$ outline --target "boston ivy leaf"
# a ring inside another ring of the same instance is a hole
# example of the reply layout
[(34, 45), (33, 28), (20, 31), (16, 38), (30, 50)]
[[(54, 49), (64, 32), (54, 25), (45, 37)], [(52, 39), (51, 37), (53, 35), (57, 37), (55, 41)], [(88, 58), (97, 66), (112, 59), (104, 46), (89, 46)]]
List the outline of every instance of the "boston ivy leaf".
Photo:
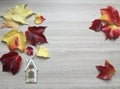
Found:
[(96, 67), (100, 73), (101, 74), (98, 74), (97, 78), (99, 78), (105, 80), (110, 80), (115, 73), (115, 69), (113, 65), (112, 65), (106, 60), (105, 62), (105, 66), (100, 66), (102, 65), (96, 66)]
[(6, 12), (2, 17), (4, 18), (3, 25), (2, 27), (12, 27), (14, 29), (19, 29), (16, 27), (19, 27), (20, 23), (23, 24), (28, 24), (28, 21), (27, 23), (26, 18), (33, 14), (33, 11), (26, 8), (27, 5), (25, 4), (21, 4), (17, 5), (11, 9)]
[(109, 6), (106, 8), (101, 9), (101, 11), (102, 15), (101, 20), (105, 21), (111, 24), (114, 24), (120, 26), (120, 17), (118, 11), (113, 7), (111, 6)]
[(17, 30), (12, 30), (10, 31), (6, 34), (3, 36), (2, 41), (6, 42), (11, 52), (12, 51), (15, 49), (18, 49), (22, 51), (26, 50), (25, 49), (26, 43), (26, 38), (23, 32), (20, 31), (19, 33)]
[(8, 53), (3, 55), (0, 59), (1, 63), (2, 61), (3, 66), (2, 70), (3, 68), (3, 71), (8, 72), (12, 72), (13, 76), (14, 75), (19, 71), (21, 62), (22, 60), (21, 56), (19, 56), (17, 52), (10, 52)]
[(28, 31), (26, 31), (25, 36), (26, 34), (26, 38), (28, 42), (29, 43), (33, 45), (36, 45), (36, 43), (40, 43), (38, 42), (43, 43), (47, 43), (47, 40), (43, 33), (44, 33), (46, 27), (42, 26), (37, 26), (39, 27), (34, 26), (32, 27), (28, 27)]
[(102, 21), (99, 19), (97, 19), (93, 21), (92, 24), (92, 25), (89, 29), (96, 31), (101, 31), (102, 25)]
[(33, 48), (29, 46), (25, 49), (25, 53), (29, 55), (33, 55)]
[(50, 56), (48, 49), (44, 46), (40, 46), (37, 51), (36, 55), (43, 58), (49, 58)]
[(35, 21), (34, 19), (35, 24), (40, 24), (45, 20), (46, 20), (42, 15), (36, 14), (35, 17)]

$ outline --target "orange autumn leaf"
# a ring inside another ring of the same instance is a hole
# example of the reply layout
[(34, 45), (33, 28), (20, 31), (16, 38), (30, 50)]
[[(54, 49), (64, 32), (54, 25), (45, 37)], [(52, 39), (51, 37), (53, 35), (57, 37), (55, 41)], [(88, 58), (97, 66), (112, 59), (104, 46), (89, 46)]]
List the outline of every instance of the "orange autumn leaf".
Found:
[(111, 64), (106, 60), (105, 62), (105, 66), (99, 65), (100, 66), (96, 66), (96, 67), (100, 73), (97, 75), (97, 79), (98, 78), (105, 80), (110, 80), (115, 73), (115, 69), (113, 65)]
[(6, 19), (5, 19), (2, 24), (1, 28), (12, 28), (17, 30), (19, 28), (19, 24), (12, 20)]
[(110, 24), (114, 24), (120, 26), (120, 17), (118, 11), (114, 8), (115, 7), (109, 6), (106, 8), (101, 9), (101, 13), (102, 15), (100, 19), (104, 21), (105, 21)]
[(25, 49), (26, 43), (26, 38), (24, 33), (20, 31), (19, 33), (17, 30), (12, 30), (8, 32), (8, 33), (3, 36), (2, 41), (7, 43), (8, 46), (11, 52), (12, 51), (15, 49), (18, 49), (22, 51), (26, 50)]
[(34, 19), (35, 24), (40, 24), (45, 20), (46, 20), (42, 15), (36, 14), (35, 17), (35, 21)]

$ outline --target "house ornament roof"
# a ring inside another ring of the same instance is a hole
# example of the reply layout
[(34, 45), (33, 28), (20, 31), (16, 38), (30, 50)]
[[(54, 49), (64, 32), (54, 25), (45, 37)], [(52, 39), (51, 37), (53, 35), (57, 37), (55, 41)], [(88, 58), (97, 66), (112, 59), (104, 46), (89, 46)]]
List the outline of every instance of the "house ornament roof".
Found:
[(28, 62), (26, 67), (25, 70), (25, 72), (31, 63), (32, 63), (36, 70), (38, 71), (39, 70), (34, 61), (32, 60), (34, 59), (30, 59)]

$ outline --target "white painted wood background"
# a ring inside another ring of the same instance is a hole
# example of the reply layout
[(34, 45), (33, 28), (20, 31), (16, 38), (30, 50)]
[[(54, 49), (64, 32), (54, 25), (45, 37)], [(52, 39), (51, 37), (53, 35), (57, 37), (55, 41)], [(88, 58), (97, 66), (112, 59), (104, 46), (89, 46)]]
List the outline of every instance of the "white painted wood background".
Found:
[[(44, 60), (39, 58), (35, 58), (35, 61), (39, 69), (38, 83), (36, 84), (26, 84), (25, 81), (25, 76), (24, 69), (26, 65), (25, 59), (29, 57), (26, 54), (22, 53), (19, 54), (23, 57), (22, 65), (20, 71), (17, 75), (14, 76), (10, 73), (2, 72), (2, 65), (0, 62), (0, 89), (119, 89), (120, 87), (120, 38), (114, 42), (115, 41), (110, 41), (108, 40), (106, 41), (103, 33), (97, 33), (88, 29), (91, 24), (91, 22), (95, 19), (100, 17), (100, 8), (102, 8), (106, 7), (110, 5), (114, 6), (120, 13), (120, 0), (0, 0), (0, 15), (1, 15), (6, 11), (14, 6), (18, 4), (24, 3), (28, 4), (28, 8), (32, 9), (35, 13), (40, 13), (48, 19), (41, 25), (48, 26), (45, 33), (50, 44), (46, 44), (46, 47), (50, 50), (51, 58), (47, 60)], [(95, 65), (104, 64), (105, 59), (109, 59), (109, 60), (115, 67), (117, 72), (116, 73), (110, 81), (105, 81), (95, 78), (98, 73), (98, 72), (95, 67)], [(0, 56), (4, 55), (3, 54), (8, 52), (8, 48), (5, 44), (1, 42), (0, 45)], [(0, 40), (4, 34), (10, 30), (11, 29), (0, 29)], [(28, 19), (30, 26), (34, 26), (33, 21), (34, 17)], [(28, 26), (20, 26), (20, 30), (25, 31), (26, 31)], [(0, 22), (1, 24), (1, 19)]]

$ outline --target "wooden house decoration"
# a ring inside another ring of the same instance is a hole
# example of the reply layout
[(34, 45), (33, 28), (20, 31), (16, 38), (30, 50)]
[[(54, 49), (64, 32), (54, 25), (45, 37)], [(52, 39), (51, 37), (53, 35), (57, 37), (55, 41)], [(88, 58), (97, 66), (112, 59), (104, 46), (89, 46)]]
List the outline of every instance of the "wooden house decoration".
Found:
[(30, 59), (27, 64), (26, 68), (25, 69), (25, 79), (26, 83), (37, 83), (38, 75), (38, 69), (36, 65), (33, 60), (34, 59)]

